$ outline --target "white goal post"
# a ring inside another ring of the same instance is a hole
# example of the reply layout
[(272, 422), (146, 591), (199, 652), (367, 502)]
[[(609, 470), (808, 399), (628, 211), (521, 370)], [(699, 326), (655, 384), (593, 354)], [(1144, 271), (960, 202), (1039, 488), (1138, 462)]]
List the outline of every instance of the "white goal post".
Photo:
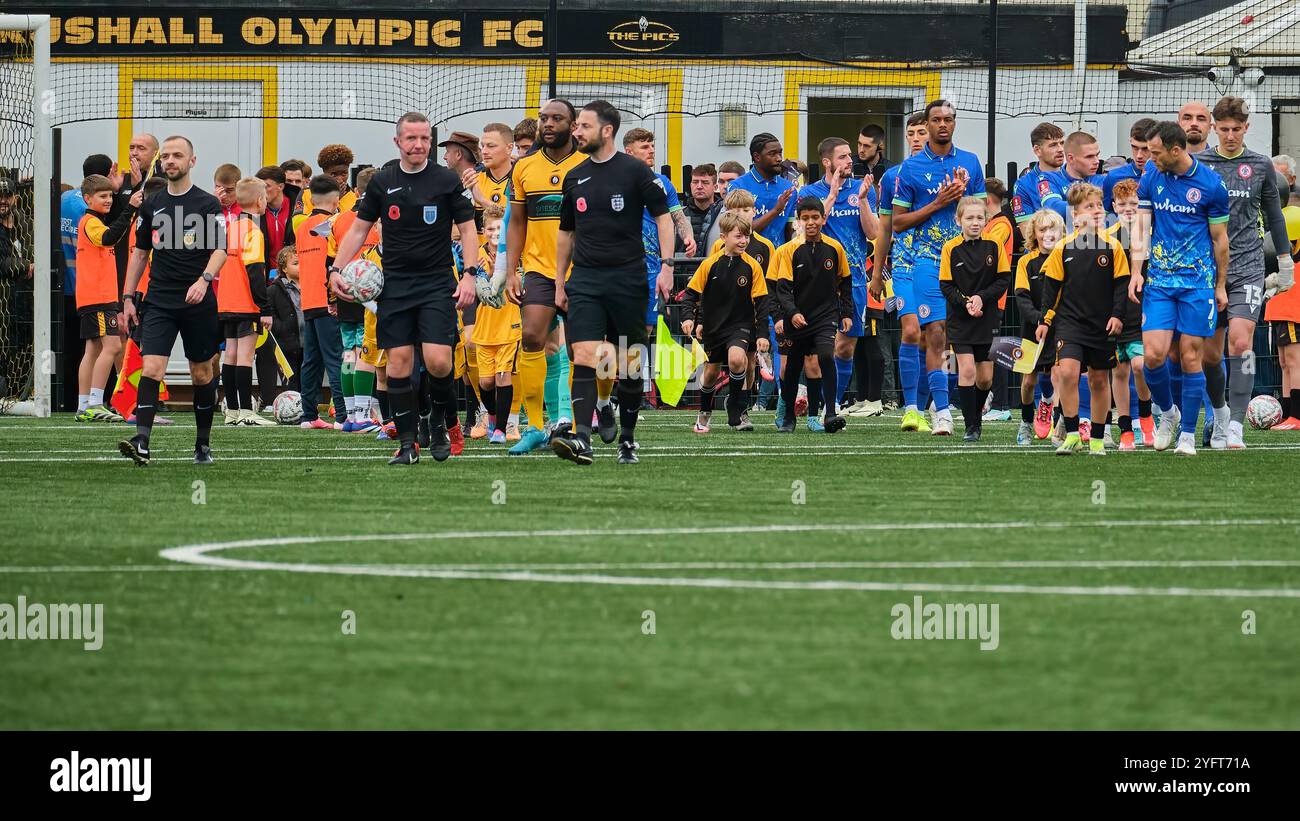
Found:
[(31, 401), (20, 402), (7, 409), (8, 414), (48, 417), (52, 410), (51, 383), (55, 360), (51, 346), (51, 324), (52, 222), (50, 205), (52, 201), (52, 136), (50, 116), (54, 101), (51, 95), (50, 15), (26, 15), (0, 14), (0, 32), (31, 32), (33, 45), (32, 88), (32, 117), (34, 144), (33, 171), (33, 259), (35, 267), (33, 278), (33, 397)]

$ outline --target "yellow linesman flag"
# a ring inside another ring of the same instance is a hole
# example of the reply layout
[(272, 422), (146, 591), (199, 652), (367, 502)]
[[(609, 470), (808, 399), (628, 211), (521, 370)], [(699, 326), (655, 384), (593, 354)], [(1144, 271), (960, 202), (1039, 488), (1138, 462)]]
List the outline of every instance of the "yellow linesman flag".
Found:
[(273, 348), (273, 352), (277, 363), (284, 379), (288, 380), (294, 375), (294, 371), (274, 337), (268, 329), (262, 328), (255, 347), (260, 348), (269, 341)]
[(670, 332), (663, 316), (661, 314), (657, 319), (655, 362), (655, 382), (658, 388), (661, 401), (670, 405), (677, 405), (689, 381), (706, 357), (702, 347), (697, 340), (692, 339), (690, 350), (678, 343)]

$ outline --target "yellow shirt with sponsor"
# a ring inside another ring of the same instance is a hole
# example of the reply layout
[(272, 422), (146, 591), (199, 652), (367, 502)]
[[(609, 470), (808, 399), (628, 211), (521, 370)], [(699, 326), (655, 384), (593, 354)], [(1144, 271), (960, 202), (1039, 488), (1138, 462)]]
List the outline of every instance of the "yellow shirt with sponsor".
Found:
[[(488, 204), (498, 206), (504, 210), (507, 204), (507, 187), (511, 177), (511, 171), (507, 170), (500, 179), (493, 177), (489, 169), (478, 174), (477, 186), (479, 193)], [(476, 201), (475, 208), (480, 237), (482, 235), (482, 215), (484, 208), (479, 206)]]
[(521, 258), (523, 272), (534, 272), (555, 280), (556, 242), (558, 234), (563, 181), (568, 172), (587, 159), (587, 155), (577, 151), (575, 147), (572, 153), (558, 162), (553, 162), (544, 150), (539, 150), (526, 156), (517, 162), (512, 172), (510, 201), (514, 208), (515, 219), (521, 207), (526, 215), (526, 236)]

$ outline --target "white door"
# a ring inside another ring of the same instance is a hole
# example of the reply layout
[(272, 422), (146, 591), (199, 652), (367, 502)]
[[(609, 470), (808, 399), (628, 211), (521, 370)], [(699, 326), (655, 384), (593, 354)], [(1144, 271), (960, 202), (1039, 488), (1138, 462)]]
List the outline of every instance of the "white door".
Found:
[(255, 81), (138, 81), (134, 84), (135, 132), (150, 132), (161, 140), (174, 134), (188, 137), (195, 146), (196, 163), (192, 176), (194, 183), (204, 190), (212, 191), (214, 170), (221, 164), (232, 163), (238, 166), (243, 176), (252, 176), (262, 165), (262, 84)]

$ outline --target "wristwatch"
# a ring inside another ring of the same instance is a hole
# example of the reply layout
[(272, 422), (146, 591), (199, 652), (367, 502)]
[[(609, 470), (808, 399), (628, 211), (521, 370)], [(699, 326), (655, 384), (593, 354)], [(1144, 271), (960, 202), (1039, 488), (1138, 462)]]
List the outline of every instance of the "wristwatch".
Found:
[(134, 301), (135, 297), (134, 294), (125, 294), (122, 298), (123, 304), (127, 301)]
[(670, 267), (675, 267), (675, 259), (662, 259), (660, 264)]
[(341, 269), (334, 265), (330, 265), (327, 269), (327, 273), (337, 273), (341, 274)]
[(205, 270), (202, 274), (202, 279), (209, 284), (215, 279), (215, 275)]

